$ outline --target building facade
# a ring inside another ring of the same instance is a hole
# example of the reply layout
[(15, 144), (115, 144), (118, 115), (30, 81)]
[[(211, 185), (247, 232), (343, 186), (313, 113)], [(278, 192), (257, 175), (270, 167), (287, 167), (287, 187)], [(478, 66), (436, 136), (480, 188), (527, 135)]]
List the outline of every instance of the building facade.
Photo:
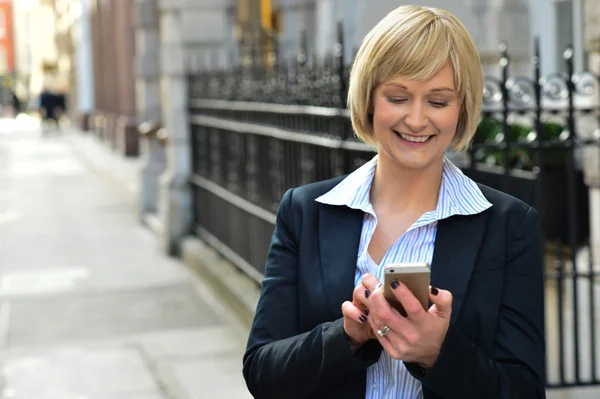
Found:
[(0, 75), (14, 74), (15, 70), (14, 53), (13, 15), (13, 4), (12, 0), (2, 0), (0, 3)]
[(62, 76), (58, 68), (58, 52), (54, 38), (55, 28), (54, 12), (51, 5), (37, 0), (26, 0), (14, 2), (15, 53), (15, 64), (16, 91), (19, 96), (34, 106), (35, 100), (43, 87), (47, 85), (58, 88), (67, 82), (66, 76)]
[(90, 0), (89, 16), (91, 23), (91, 28), (94, 80), (94, 104), (93, 119), (96, 130), (107, 142), (114, 149), (128, 156), (136, 156), (139, 152), (135, 98), (134, 47), (133, 0)]
[[(365, 34), (387, 13), (402, 4), (413, 4), (444, 8), (457, 16), (465, 25), (471, 34), (479, 51), (485, 71), (494, 74), (499, 59), (498, 46), (505, 41), (513, 58), (512, 63), (516, 73), (528, 73), (533, 49), (533, 37), (538, 35), (543, 56), (542, 74), (565, 70), (561, 54), (567, 45), (574, 45), (576, 57), (576, 68), (581, 69), (585, 62), (585, 51), (583, 39), (583, 0), (417, 0), (402, 2), (391, 0), (267, 0), (269, 6), (277, 16), (281, 55), (286, 61), (294, 60), (294, 53), (300, 44), (300, 32), (306, 29), (308, 53), (321, 60), (332, 51), (337, 35), (336, 21), (343, 21), (346, 44), (344, 57), (348, 63)], [(238, 11), (244, 7), (257, 7), (249, 0), (239, 0)], [(241, 11), (245, 15), (253, 15), (249, 12)], [(245, 20), (238, 20), (242, 27)]]

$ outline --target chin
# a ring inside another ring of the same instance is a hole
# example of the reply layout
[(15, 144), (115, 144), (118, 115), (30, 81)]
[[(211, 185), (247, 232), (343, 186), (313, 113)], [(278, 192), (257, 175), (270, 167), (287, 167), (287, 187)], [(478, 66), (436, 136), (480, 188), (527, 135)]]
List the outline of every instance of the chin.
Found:
[(390, 164), (401, 168), (415, 171), (441, 167), (443, 163), (444, 152), (443, 148), (447, 138), (438, 135), (431, 138), (429, 142), (421, 144), (408, 143), (394, 133), (387, 137), (385, 141), (380, 141), (381, 144), (379, 150), (380, 156), (387, 158)]
[(441, 166), (443, 163), (443, 153), (439, 154), (435, 151), (421, 151), (417, 152), (411, 151), (401, 151), (396, 148), (392, 151), (382, 151), (391, 162), (393, 164), (404, 169), (417, 170), (423, 170), (428, 168)]
[(413, 171), (423, 170), (427, 169), (439, 163), (432, 159), (411, 159), (411, 157), (394, 157), (395, 164), (404, 169), (415, 170)]

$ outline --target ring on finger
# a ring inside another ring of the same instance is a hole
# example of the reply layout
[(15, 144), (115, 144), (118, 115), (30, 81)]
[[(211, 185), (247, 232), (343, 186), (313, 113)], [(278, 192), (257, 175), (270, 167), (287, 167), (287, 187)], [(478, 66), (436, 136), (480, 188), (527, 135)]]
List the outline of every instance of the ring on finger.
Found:
[(389, 326), (385, 325), (381, 328), (382, 329), (377, 330), (377, 334), (382, 338), (386, 336), (389, 332), (391, 330)]

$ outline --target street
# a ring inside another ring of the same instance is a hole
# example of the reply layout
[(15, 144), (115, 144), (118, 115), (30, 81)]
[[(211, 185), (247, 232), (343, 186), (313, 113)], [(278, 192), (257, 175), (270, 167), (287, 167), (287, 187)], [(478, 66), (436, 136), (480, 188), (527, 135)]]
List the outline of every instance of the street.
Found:
[(241, 373), (242, 357), (246, 336), (244, 330), (198, 278), (185, 268), (179, 260), (167, 257), (160, 250), (153, 232), (141, 225), (125, 191), (110, 182), (74, 151), (68, 136), (81, 133), (68, 132), (43, 138), (35, 119), (25, 118), (16, 123), (7, 119), (0, 120), (0, 326), (1, 398), (52, 399), (140, 399), (249, 398)]

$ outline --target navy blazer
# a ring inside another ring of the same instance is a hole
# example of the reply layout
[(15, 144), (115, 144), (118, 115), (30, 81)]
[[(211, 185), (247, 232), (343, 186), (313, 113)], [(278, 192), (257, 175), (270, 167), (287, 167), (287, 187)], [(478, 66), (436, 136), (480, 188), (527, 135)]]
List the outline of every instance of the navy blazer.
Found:
[[(493, 206), (480, 214), (447, 218), (438, 223), (432, 264), (431, 285), (448, 290), (453, 294), (451, 323), (437, 361), (428, 373), (423, 374), (415, 364), (405, 364), (410, 373), (423, 383), (424, 399), (527, 399), (544, 398), (545, 364), (543, 271), (537, 211), (515, 198), (485, 186), (480, 186), (482, 193)], [(366, 390), (366, 368), (379, 360), (382, 349), (377, 340), (369, 340), (353, 355), (343, 328), (341, 303), (352, 299), (357, 256), (364, 212), (345, 207), (320, 204), (314, 200), (331, 189), (344, 178), (339, 177), (289, 190), (282, 199), (268, 255), (262, 290), (243, 361), (243, 373), (250, 391), (257, 399), (325, 398), (364, 399)]]

